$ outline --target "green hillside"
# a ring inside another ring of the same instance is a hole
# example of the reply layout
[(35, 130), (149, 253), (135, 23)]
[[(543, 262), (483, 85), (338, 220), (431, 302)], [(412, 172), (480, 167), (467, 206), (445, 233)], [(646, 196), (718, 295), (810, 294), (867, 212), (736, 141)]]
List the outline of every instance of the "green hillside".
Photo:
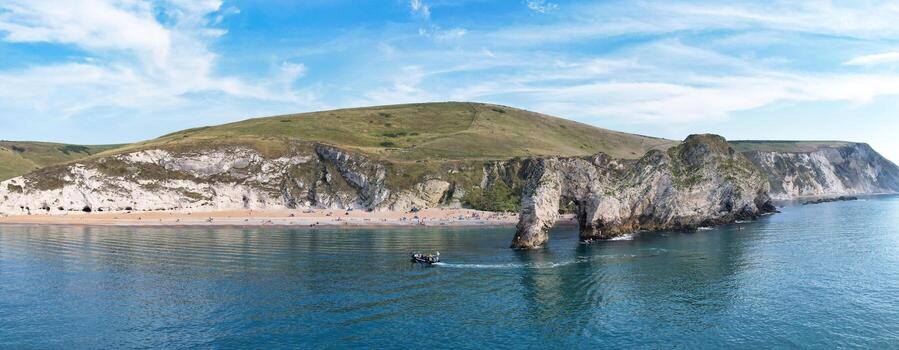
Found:
[(34, 170), (47, 166), (64, 163), (81, 159), (122, 146), (120, 145), (94, 145), (86, 146), (39, 142), (15, 141), (0, 141), (0, 180), (4, 180), (25, 174)]
[(306, 113), (252, 119), (228, 124), (184, 130), (146, 141), (128, 145), (84, 146), (37, 142), (0, 141), (0, 180), (15, 177), (47, 166), (143, 149), (159, 148), (177, 151), (186, 151), (223, 145), (248, 145), (268, 156), (282, 156), (296, 142), (316, 142), (358, 151), (377, 158), (399, 163), (426, 161), (472, 161), (506, 159), (533, 156), (583, 156), (603, 152), (618, 158), (639, 158), (652, 149), (666, 149), (680, 142), (602, 129), (564, 119), (504, 106), (475, 103), (448, 102), (370, 107)]
[(264, 152), (281, 154), (289, 141), (311, 141), (352, 149), (394, 161), (443, 160), (478, 160), (501, 159), (539, 155), (580, 156), (604, 152), (618, 158), (638, 158), (651, 149), (666, 149), (678, 142), (663, 139), (636, 135), (602, 129), (563, 119), (504, 106), (474, 103), (447, 102), (345, 109), (253, 119), (223, 125), (185, 130), (116, 150), (116, 152), (147, 148), (189, 149), (202, 145), (229, 144), (248, 144)]

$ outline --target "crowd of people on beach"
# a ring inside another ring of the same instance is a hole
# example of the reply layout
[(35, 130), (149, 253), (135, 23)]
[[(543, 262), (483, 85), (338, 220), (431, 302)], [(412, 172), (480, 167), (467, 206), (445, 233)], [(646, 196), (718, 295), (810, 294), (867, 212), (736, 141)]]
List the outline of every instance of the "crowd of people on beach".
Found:
[[(376, 223), (393, 224), (416, 225), (428, 226), (433, 225), (448, 225), (458, 223), (475, 223), (479, 224), (502, 223), (511, 223), (517, 220), (518, 214), (506, 212), (497, 213), (491, 212), (482, 212), (473, 210), (440, 208), (427, 211), (414, 208), (397, 218), (378, 217), (382, 215), (365, 213), (351, 216), (351, 210), (345, 211), (343, 216), (333, 216), (333, 212), (329, 212), (324, 216), (329, 217), (332, 222), (348, 224), (353, 223), (369, 224)], [(313, 210), (307, 210), (303, 213), (317, 213)], [(320, 225), (317, 221), (315, 225)]]
[(62, 215), (33, 215), (28, 218), (4, 215), (0, 217), (5, 222), (35, 222), (43, 220), (47, 222), (122, 225), (238, 225), (263, 225), (344, 226), (365, 226), (418, 225), (422, 226), (485, 225), (507, 225), (517, 223), (518, 214), (509, 212), (487, 212), (458, 208), (437, 208), (421, 209), (417, 208), (404, 212), (379, 212), (356, 210), (352, 208), (342, 209), (307, 209), (259, 210), (243, 210), (213, 212), (171, 211), (161, 212), (147, 211), (138, 216), (136, 212), (82, 213), (66, 213)]

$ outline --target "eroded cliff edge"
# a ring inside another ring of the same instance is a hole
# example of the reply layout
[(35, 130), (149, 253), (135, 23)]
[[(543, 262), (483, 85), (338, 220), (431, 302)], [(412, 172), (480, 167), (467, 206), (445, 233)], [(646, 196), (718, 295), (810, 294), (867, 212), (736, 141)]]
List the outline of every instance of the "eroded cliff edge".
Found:
[(867, 144), (843, 142), (817, 143), (785, 142), (736, 142), (738, 149), (742, 149), (744, 155), (765, 173), (771, 186), (771, 197), (780, 200), (788, 200), (805, 197), (835, 197), (847, 195), (856, 195), (890, 193), (899, 192), (899, 167), (879, 154)]
[(324, 144), (299, 142), (289, 144), (285, 151), (273, 156), (248, 145), (217, 145), (189, 150), (165, 149), (146, 149), (45, 168), (27, 175), (0, 182), (0, 213), (17, 215), (26, 214), (54, 214), (75, 211), (215, 211), (245, 209), (328, 208), (405, 211), (411, 208), (459, 206), (464, 191), (455, 187), (457, 183), (467, 184), (480, 180), (481, 167), (465, 163), (451, 163), (429, 166), (414, 163), (404, 165), (380, 161)]
[(526, 171), (528, 181), (522, 196), (522, 212), (512, 247), (518, 249), (538, 248), (548, 240), (548, 232), (559, 216), (559, 203), (574, 201), (582, 240), (605, 239), (640, 230), (689, 229), (753, 218), (775, 210), (768, 195), (769, 185), (765, 177), (750, 161), (730, 147), (723, 137), (713, 135), (692, 135), (682, 144), (667, 151), (650, 151), (640, 160), (618, 160), (601, 154), (588, 158), (551, 158), (535, 160)]
[(653, 150), (638, 159), (621, 159), (602, 154), (586, 157), (535, 157), (504, 160), (430, 161), (396, 162), (380, 159), (354, 150), (313, 142), (286, 141), (278, 152), (235, 141), (189, 148), (167, 147), (143, 148), (41, 169), (27, 175), (0, 182), (0, 213), (14, 215), (38, 213), (60, 214), (72, 211), (211, 211), (245, 209), (322, 208), (353, 208), (376, 211), (405, 211), (416, 208), (471, 206), (480, 203), (479, 209), (501, 211), (519, 210), (521, 214), (513, 246), (517, 248), (534, 248), (546, 242), (547, 233), (562, 211), (577, 214), (582, 240), (605, 239), (640, 230), (687, 229), (751, 218), (774, 210), (770, 198), (789, 199), (801, 196), (827, 196), (895, 192), (899, 191), (899, 169), (866, 145), (845, 143), (795, 150), (736, 149), (722, 138), (714, 135), (695, 135), (667, 151)]

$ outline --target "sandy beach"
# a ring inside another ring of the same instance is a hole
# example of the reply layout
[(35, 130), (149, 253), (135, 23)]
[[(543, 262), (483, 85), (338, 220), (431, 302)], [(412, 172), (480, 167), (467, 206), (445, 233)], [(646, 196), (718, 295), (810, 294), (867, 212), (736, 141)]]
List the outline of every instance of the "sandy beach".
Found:
[[(282, 210), (249, 210), (202, 212), (153, 211), (149, 212), (103, 212), (97, 213), (69, 212), (62, 214), (6, 215), (0, 217), (0, 224), (41, 224), (74, 225), (130, 226), (335, 226), (347, 226), (351, 227), (370, 226), (514, 226), (518, 221), (518, 213), (504, 213), (488, 212), (466, 209), (426, 209), (416, 212), (368, 212), (360, 210), (312, 209), (286, 209)], [(575, 218), (571, 215), (564, 215), (559, 223), (573, 223)]]

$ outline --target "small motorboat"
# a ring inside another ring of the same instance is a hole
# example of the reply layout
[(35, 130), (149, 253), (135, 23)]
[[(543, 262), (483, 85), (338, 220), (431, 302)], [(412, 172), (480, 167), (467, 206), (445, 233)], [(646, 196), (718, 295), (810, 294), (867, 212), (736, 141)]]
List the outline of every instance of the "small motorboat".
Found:
[(411, 262), (416, 263), (428, 265), (434, 264), (440, 262), (440, 254), (438, 250), (433, 254), (413, 253), (411, 256)]

